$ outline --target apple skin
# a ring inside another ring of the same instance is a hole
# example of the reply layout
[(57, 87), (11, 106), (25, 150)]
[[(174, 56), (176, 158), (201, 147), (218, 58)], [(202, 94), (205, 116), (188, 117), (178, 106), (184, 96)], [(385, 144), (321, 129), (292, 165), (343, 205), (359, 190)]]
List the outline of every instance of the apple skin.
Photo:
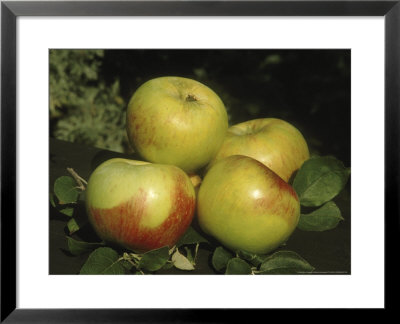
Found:
[(180, 77), (159, 77), (146, 82), (137, 89), (128, 104), (126, 119), (127, 135), (132, 146), (144, 160), (156, 163), (176, 165), (187, 172), (193, 172), (208, 164), (217, 152), (225, 137), (228, 126), (227, 112), (223, 103), (217, 94), (206, 86), (194, 80)]
[(199, 190), (197, 200), (197, 215), (199, 224), (202, 230), (216, 239), (223, 245), (233, 251), (241, 250), (258, 254), (266, 254), (274, 250), (287, 240), (297, 226), (300, 215), (300, 205), (298, 197), (293, 188), (267, 167), (255, 159), (246, 156), (234, 155), (220, 160), (211, 167), (205, 176)]
[(275, 172), (284, 180), (288, 182), (293, 173), (300, 168), (304, 161), (309, 160), (309, 150), (306, 141), (300, 132), (293, 126), (289, 123), (283, 120), (274, 118), (262, 118), (247, 121), (232, 126), (228, 129), (226, 137), (218, 153), (209, 166), (222, 158), (233, 155), (243, 155), (251, 157), (261, 162)]
[(144, 252), (165, 246), (173, 246), (188, 228), (192, 221), (194, 215), (196, 201), (194, 188), (188, 176), (179, 168), (171, 165), (153, 164), (146, 162), (117, 158), (113, 158), (99, 165), (90, 176), (86, 191), (86, 207), (89, 220), (99, 237), (108, 242), (114, 243), (136, 252)]

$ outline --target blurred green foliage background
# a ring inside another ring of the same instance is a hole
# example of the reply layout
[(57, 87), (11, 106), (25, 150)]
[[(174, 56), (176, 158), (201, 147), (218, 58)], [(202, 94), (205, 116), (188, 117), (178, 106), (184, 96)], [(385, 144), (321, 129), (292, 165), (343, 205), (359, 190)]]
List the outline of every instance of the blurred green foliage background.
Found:
[(268, 117), (281, 118), (291, 123), (301, 131), (306, 139), (313, 154), (333, 155), (342, 160), (346, 165), (350, 165), (350, 137), (351, 105), (350, 89), (351, 83), (350, 72), (351, 50), (69, 50), (50, 50), (50, 105), (50, 136), (60, 139), (89, 145), (119, 152), (131, 153), (125, 130), (125, 113), (127, 104), (134, 91), (144, 82), (155, 77), (171, 75), (195, 79), (212, 88), (221, 98), (225, 104), (228, 112), (230, 125), (252, 119)]

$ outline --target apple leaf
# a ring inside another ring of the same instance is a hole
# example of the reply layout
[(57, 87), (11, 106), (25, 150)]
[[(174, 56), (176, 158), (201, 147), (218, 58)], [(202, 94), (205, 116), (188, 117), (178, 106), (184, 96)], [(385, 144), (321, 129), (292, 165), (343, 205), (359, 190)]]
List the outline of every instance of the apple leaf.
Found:
[(67, 208), (60, 209), (60, 212), (67, 216), (72, 217), (74, 210), (75, 209), (71, 207), (67, 207)]
[(134, 264), (133, 263), (128, 261), (129, 260), (121, 260), (120, 262), (122, 266), (126, 269), (130, 271), (134, 266)]
[(209, 241), (201, 235), (195, 230), (190, 226), (182, 236), (177, 243), (176, 246), (179, 247), (183, 245), (201, 243), (209, 243)]
[(344, 219), (341, 214), (340, 210), (337, 206), (333, 201), (329, 201), (322, 206), (318, 209), (308, 214), (301, 214), (299, 222), (297, 227), (301, 230), (308, 231), (323, 231), (332, 229), (336, 227), (340, 221)]
[(100, 247), (93, 251), (89, 256), (87, 260), (81, 269), (80, 274), (125, 274), (128, 272), (122, 263), (123, 259), (124, 258), (120, 258), (117, 252), (111, 248), (107, 247)]
[(189, 247), (185, 246), (184, 248), (186, 252), (186, 257), (193, 265), (195, 261), (195, 258), (193, 257), (191, 249)]
[(67, 240), (69, 251), (74, 255), (79, 255), (93, 250), (101, 246), (104, 246), (104, 243), (90, 243), (76, 240), (68, 236), (67, 235)]
[(54, 193), (50, 193), (49, 197), (50, 199), (50, 203), (52, 207), (56, 208), (56, 204), (54, 198)]
[(212, 264), (215, 269), (216, 270), (220, 272), (221, 272), (226, 268), (229, 261), (229, 260), (233, 258), (234, 256), (232, 253), (220, 246), (216, 248), (213, 254), (212, 259)]
[(80, 229), (80, 227), (77, 222), (75, 218), (71, 218), (67, 223), (68, 231), (69, 229), (69, 234), (71, 235), (76, 232)]
[(278, 251), (270, 256), (261, 264), (260, 269), (260, 274), (286, 274), (307, 273), (311, 273), (315, 268), (313, 267), (305, 260), (296, 253), (291, 251)]
[(294, 178), (293, 187), (299, 197), (301, 205), (306, 206), (319, 206), (335, 197), (345, 186), (348, 180), (350, 172), (350, 169), (345, 167), (341, 161), (331, 156), (324, 157), (313, 157), (306, 161), (301, 167)]
[(67, 223), (67, 227), (69, 231), (70, 236), (71, 235), (79, 230), (83, 227), (88, 223), (88, 219), (84, 213), (76, 213)]
[(189, 260), (189, 259), (184, 256), (184, 255), (180, 253), (178, 249), (176, 249), (176, 250), (172, 256), (171, 260), (174, 266), (179, 269), (182, 270), (193, 270), (195, 269), (193, 265)]
[(259, 266), (268, 256), (266, 255), (262, 255), (256, 254), (241, 250), (240, 249), (237, 253), (238, 257), (247, 261), (251, 263), (251, 264), (255, 266)]
[(75, 181), (72, 177), (66, 176), (62, 176), (58, 178), (57, 178), (54, 184), (54, 193), (58, 199), (60, 205), (61, 204), (76, 203), (77, 200), (79, 195), (79, 191), (77, 190)]
[(169, 248), (166, 246), (161, 248), (149, 251), (143, 254), (138, 264), (138, 268), (144, 270), (152, 271), (156, 271), (160, 269), (165, 265), (169, 258)]
[(227, 266), (225, 273), (226, 274), (251, 274), (252, 270), (249, 264), (245, 261), (240, 258), (235, 257), (229, 260)]
[(169, 261), (161, 268), (166, 270), (169, 269), (170, 269), (174, 266), (172, 262), (170, 261)]

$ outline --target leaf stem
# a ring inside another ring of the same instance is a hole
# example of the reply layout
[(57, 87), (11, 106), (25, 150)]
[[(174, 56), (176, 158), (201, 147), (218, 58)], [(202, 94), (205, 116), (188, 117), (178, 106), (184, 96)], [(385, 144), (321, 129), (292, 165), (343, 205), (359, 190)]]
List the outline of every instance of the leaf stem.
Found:
[(71, 168), (67, 168), (67, 170), (72, 176), (78, 185), (78, 187), (76, 187), (82, 191), (84, 191), (86, 189), (87, 181), (81, 177)]
[(196, 263), (196, 259), (199, 247), (199, 245), (201, 244), (197, 243), (195, 249), (195, 254), (193, 260), (193, 264), (195, 267)]
[(136, 261), (141, 261), (139, 260), (143, 257), (139, 254), (131, 253), (128, 254), (128, 259), (132, 260), (133, 259)]
[(172, 255), (175, 250), (177, 249), (176, 245), (174, 245), (169, 251), (169, 255)]

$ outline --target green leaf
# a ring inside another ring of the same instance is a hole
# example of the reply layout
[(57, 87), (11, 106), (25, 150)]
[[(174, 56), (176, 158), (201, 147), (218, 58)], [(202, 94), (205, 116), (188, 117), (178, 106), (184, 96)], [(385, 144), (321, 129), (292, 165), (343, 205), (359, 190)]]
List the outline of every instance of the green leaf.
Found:
[(74, 210), (74, 208), (70, 207), (66, 207), (68, 208), (64, 208), (60, 210), (60, 212), (70, 217), (72, 217)]
[(70, 217), (72, 218), (67, 222), (67, 226), (69, 231), (70, 236), (71, 235), (79, 230), (83, 227), (88, 223), (88, 219), (85, 213), (79, 214), (81, 213), (77, 213), (74, 217)]
[(315, 157), (311, 158), (304, 163), (296, 175), (293, 183), (293, 187), (300, 199), (300, 203), (304, 206), (319, 206), (335, 197), (345, 186), (348, 180), (350, 172), (348, 168), (345, 167), (341, 161), (331, 156), (325, 157)]
[(201, 243), (209, 243), (209, 241), (201, 235), (195, 230), (190, 226), (187, 230), (179, 240), (176, 245), (178, 247), (182, 246), (183, 245)]
[(265, 255), (260, 255), (252, 253), (245, 251), (239, 250), (238, 252), (237, 250), (238, 257), (245, 260), (249, 262), (255, 266), (258, 266), (269, 256)]
[(174, 266), (172, 262), (168, 262), (161, 268), (167, 270), (173, 267)]
[(195, 264), (195, 259), (196, 253), (195, 251), (195, 256), (192, 255), (192, 249), (191, 251), (190, 247), (186, 246), (184, 248), (186, 252), (186, 258), (193, 264)]
[(69, 234), (71, 235), (76, 232), (80, 229), (80, 227), (77, 222), (75, 218), (71, 218), (67, 223), (68, 231), (69, 229)]
[(49, 198), (50, 196), (50, 200), (51, 206), (55, 208), (56, 206), (54, 198), (54, 194), (52, 193), (50, 193)]
[(340, 210), (337, 206), (333, 201), (329, 201), (322, 206), (318, 209), (308, 214), (301, 214), (299, 222), (297, 227), (301, 230), (308, 231), (323, 231), (332, 229), (336, 227), (341, 220), (344, 220), (341, 214)]
[(249, 264), (245, 261), (239, 258), (235, 257), (235, 258), (230, 259), (227, 265), (227, 267), (225, 273), (226, 274), (251, 274), (252, 272), (252, 270)]
[(90, 243), (76, 240), (68, 236), (67, 235), (68, 247), (70, 252), (74, 255), (79, 255), (93, 250), (101, 246), (104, 246), (104, 243)]
[(118, 253), (114, 250), (108, 247), (100, 247), (94, 251), (90, 254), (87, 260), (81, 269), (80, 274), (126, 274), (126, 269), (122, 263), (123, 259), (119, 257)]
[(127, 270), (130, 271), (134, 266), (134, 264), (133, 264), (127, 260), (121, 260), (120, 262), (123, 267)]
[(67, 176), (63, 176), (58, 178), (57, 178), (54, 184), (54, 193), (58, 199), (60, 204), (63, 204), (74, 203), (77, 201), (79, 194), (78, 189), (77, 191), (75, 180), (71, 177)]
[(168, 260), (169, 258), (169, 248), (166, 246), (161, 248), (149, 251), (143, 254), (138, 264), (138, 268), (144, 270), (152, 271), (156, 271), (162, 268)]
[(184, 256), (184, 255), (180, 253), (178, 249), (177, 249), (172, 256), (171, 260), (174, 266), (179, 269), (182, 270), (193, 270), (195, 269), (193, 265), (189, 260), (189, 259)]
[(310, 264), (296, 253), (291, 251), (278, 251), (270, 256), (261, 264), (260, 269), (260, 273), (265, 274), (285, 274), (306, 273), (310, 273), (315, 269)]
[(213, 254), (212, 259), (212, 264), (215, 269), (216, 270), (220, 272), (221, 272), (226, 268), (229, 261), (229, 260), (233, 258), (234, 256), (232, 253), (220, 246), (216, 248)]

